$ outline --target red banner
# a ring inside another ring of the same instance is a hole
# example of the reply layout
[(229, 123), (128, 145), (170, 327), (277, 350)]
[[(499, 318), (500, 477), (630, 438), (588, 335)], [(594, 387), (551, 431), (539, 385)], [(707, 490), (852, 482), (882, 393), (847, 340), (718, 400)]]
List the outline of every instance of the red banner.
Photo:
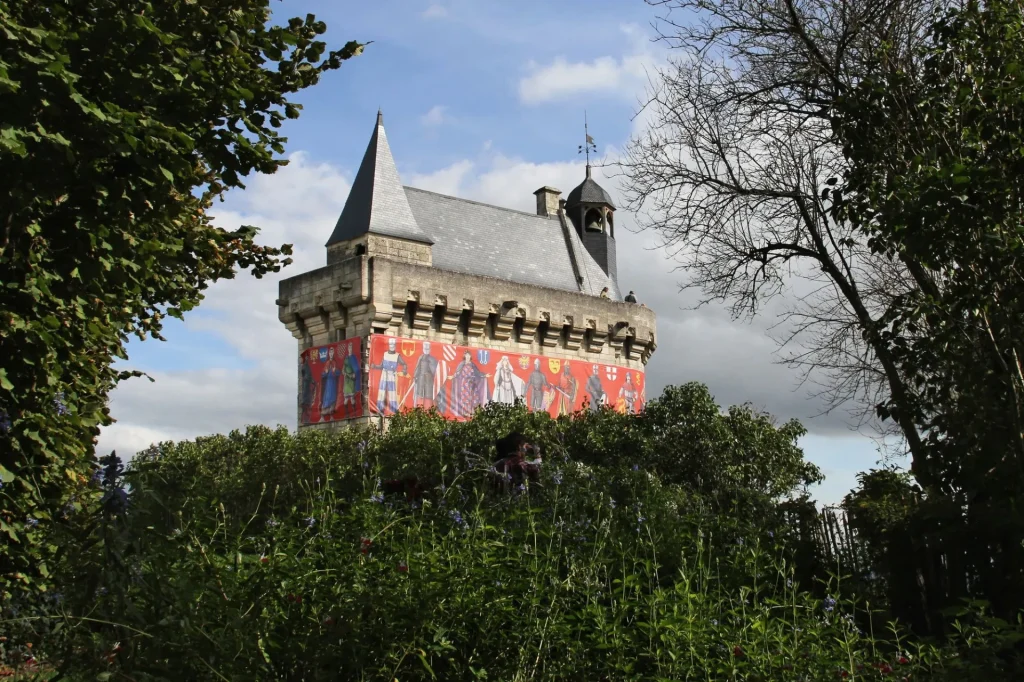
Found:
[(354, 338), (305, 350), (300, 354), (299, 385), (300, 424), (305, 425), (342, 420), (363, 416), (363, 405), (362, 375), (360, 358), (361, 350), (361, 338)]
[(621, 412), (637, 412), (643, 409), (645, 399), (643, 371), (577, 360), (570, 360), (379, 335), (371, 335), (370, 340), (368, 400), (370, 414), (389, 416), (403, 409), (435, 407), (444, 417), (462, 420), (471, 417), (475, 409), (490, 402), (512, 403), (519, 398), (532, 410), (545, 411), (554, 416), (571, 413), (584, 407), (608, 406)]

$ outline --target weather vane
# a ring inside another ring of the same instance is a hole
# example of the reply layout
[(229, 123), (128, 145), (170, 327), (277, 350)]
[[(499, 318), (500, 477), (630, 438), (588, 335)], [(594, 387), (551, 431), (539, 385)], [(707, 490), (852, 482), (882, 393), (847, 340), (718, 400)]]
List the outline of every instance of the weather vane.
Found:
[(589, 152), (594, 151), (596, 155), (597, 148), (593, 139), (589, 134), (586, 114), (585, 110), (585, 145), (578, 145), (578, 153), (586, 153), (587, 165), (589, 168)]

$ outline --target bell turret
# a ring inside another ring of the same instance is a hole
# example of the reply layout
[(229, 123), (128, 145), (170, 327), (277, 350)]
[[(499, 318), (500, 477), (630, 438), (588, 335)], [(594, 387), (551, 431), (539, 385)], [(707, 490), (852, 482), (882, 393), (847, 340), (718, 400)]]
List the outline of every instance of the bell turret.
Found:
[(565, 203), (565, 210), (586, 249), (609, 277), (616, 279), (616, 258), (614, 236), (614, 215), (615, 207), (609, 195), (592, 177), (591, 167), (588, 162), (586, 169), (586, 176), (583, 182), (570, 192)]

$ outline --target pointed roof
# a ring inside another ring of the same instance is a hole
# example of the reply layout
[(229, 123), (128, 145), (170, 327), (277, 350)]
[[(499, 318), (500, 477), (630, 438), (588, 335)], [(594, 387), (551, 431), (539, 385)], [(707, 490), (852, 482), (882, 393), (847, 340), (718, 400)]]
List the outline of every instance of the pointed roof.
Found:
[(591, 167), (588, 163), (586, 167), (586, 177), (584, 181), (570, 192), (566, 201), (566, 206), (570, 208), (580, 205), (581, 203), (604, 204), (613, 209), (615, 207), (608, 193), (595, 181), (591, 178)]
[(378, 111), (375, 128), (349, 193), (345, 205), (327, 245), (349, 240), (370, 233), (433, 244), (432, 240), (418, 225), (414, 217), (397, 171), (384, 130), (382, 113)]

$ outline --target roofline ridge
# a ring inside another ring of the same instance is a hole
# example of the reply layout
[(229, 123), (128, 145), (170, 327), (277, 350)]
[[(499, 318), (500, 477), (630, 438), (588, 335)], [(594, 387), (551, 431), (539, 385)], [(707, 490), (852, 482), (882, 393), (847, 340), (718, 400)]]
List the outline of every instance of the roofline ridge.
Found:
[(553, 216), (541, 215), (534, 212), (524, 211), (486, 203), (442, 193), (409, 186), (403, 186), (403, 189), (429, 194), (467, 203), (519, 214), (547, 220), (550, 220), (558, 216)]

